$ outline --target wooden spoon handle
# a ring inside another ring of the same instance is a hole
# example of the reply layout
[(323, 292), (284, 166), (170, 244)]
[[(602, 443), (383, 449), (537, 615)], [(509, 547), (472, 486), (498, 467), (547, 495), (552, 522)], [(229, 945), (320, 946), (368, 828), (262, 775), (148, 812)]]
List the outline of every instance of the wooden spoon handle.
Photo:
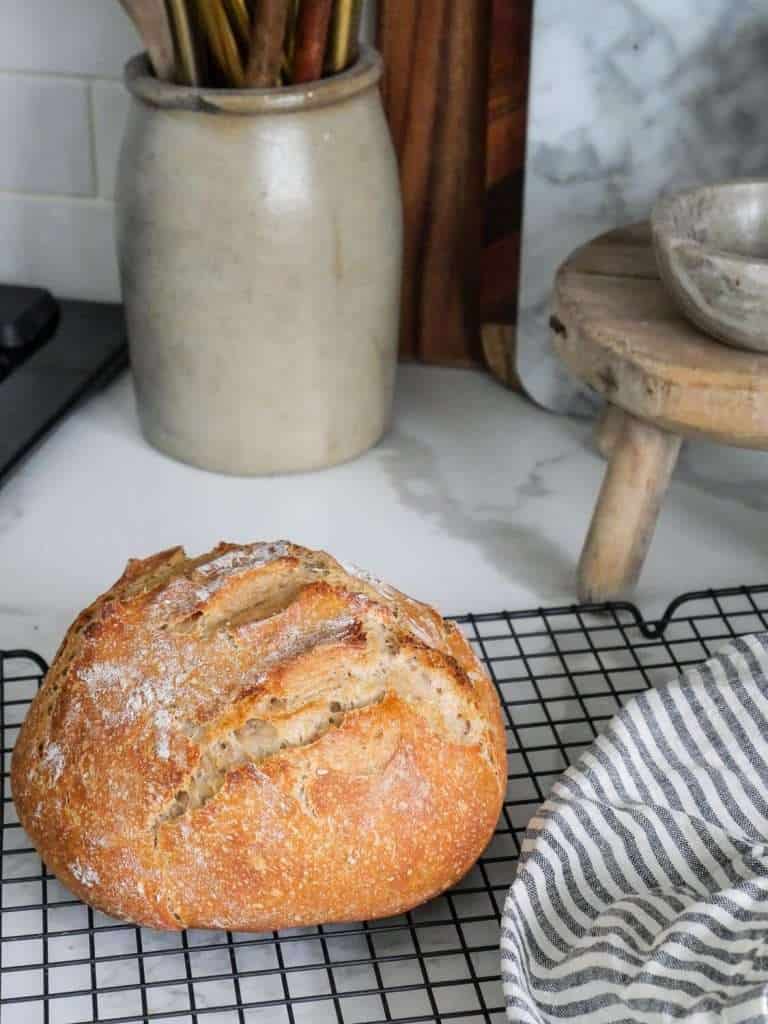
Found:
[(196, 86), (200, 84), (200, 76), (196, 49), (190, 21), (189, 12), (185, 0), (166, 0), (168, 7), (175, 46), (176, 56), (175, 80), (181, 84)]
[(359, 33), (362, 7), (362, 0), (336, 0), (331, 27), (330, 36), (325, 65), (327, 72), (331, 74), (339, 73), (356, 60), (358, 53), (358, 37)]
[(252, 87), (270, 87), (278, 84), (282, 58), (284, 40), (290, 3), (290, 0), (260, 0), (256, 7), (251, 27), (251, 41), (249, 58), (245, 73), (245, 85)]
[(231, 23), (239, 41), (241, 41), (244, 46), (248, 45), (250, 33), (250, 20), (248, 6), (245, 0), (226, 0), (225, 5), (229, 14)]
[(223, 5), (212, 0), (197, 0), (197, 13), (199, 24), (203, 27), (206, 39), (211, 52), (228, 85), (240, 89), (245, 85), (244, 69), (234, 32)]
[(322, 77), (323, 64), (333, 4), (333, 0), (302, 0), (297, 19), (291, 79), (294, 84), (317, 80)]
[(289, 0), (289, 7), (288, 22), (286, 28), (285, 50), (284, 57), (284, 67), (289, 81), (292, 81), (291, 69), (295, 50), (296, 31), (301, 0)]
[(175, 63), (173, 39), (167, 12), (163, 0), (120, 0), (121, 4), (133, 21), (145, 46), (155, 74), (159, 80), (170, 80), (173, 76)]

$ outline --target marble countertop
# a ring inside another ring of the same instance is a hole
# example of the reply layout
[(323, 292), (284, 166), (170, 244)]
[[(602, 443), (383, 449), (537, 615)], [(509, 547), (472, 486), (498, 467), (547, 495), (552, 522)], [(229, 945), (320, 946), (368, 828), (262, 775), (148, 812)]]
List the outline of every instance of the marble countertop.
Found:
[[(494, 611), (574, 601), (574, 569), (604, 467), (590, 443), (590, 424), (546, 413), (477, 372), (406, 366), (401, 369), (393, 429), (374, 450), (351, 463), (318, 473), (255, 479), (219, 477), (175, 462), (149, 448), (139, 434), (130, 382), (126, 374), (76, 412), (43, 444), (0, 491), (0, 648), (30, 647), (49, 659), (74, 615), (119, 575), (127, 559), (179, 543), (195, 554), (223, 539), (239, 541), (285, 537), (359, 564), (446, 613)], [(680, 591), (768, 580), (763, 526), (768, 502), (768, 458), (693, 442), (684, 448), (636, 599), (646, 614), (656, 614)]]
[[(126, 375), (67, 419), (0, 492), (0, 648), (30, 647), (49, 659), (74, 615), (119, 575), (127, 559), (180, 542), (196, 553), (222, 539), (245, 540), (287, 537), (358, 563), (447, 613), (494, 611), (574, 601), (574, 569), (604, 465), (590, 443), (590, 423), (548, 414), (479, 373), (408, 366), (401, 369), (393, 430), (373, 451), (349, 464), (316, 474), (257, 479), (218, 477), (174, 462), (149, 448), (139, 436), (130, 382)], [(646, 614), (655, 614), (684, 589), (768, 580), (763, 547), (768, 458), (693, 444), (685, 447), (637, 598)], [(55, 932), (47, 953), (56, 961), (45, 975), (53, 993), (52, 1021), (92, 1019), (90, 956), (98, 957), (99, 1013), (138, 1021), (143, 1012), (137, 983), (134, 933), (97, 913), (91, 947), (85, 908), (75, 903), (57, 880), (47, 880), (48, 927)], [(142, 931), (147, 1003), (152, 1013), (185, 1015), (191, 993), (205, 1012), (234, 1002), (225, 933), (189, 932), (187, 955), (177, 934)], [(366, 944), (352, 933), (334, 946), (334, 979), (344, 986), (346, 1020), (381, 1019), (378, 995), (355, 995), (373, 988)], [(8, 1024), (38, 1020), (42, 980), (36, 939), (8, 946), (4, 964), (22, 966), (4, 977)], [(318, 942), (295, 932), (290, 944), (290, 994), (311, 1000), (296, 1007), (296, 1020), (336, 1020), (324, 973), (301, 968), (318, 962)], [(269, 947), (254, 943), (236, 947), (242, 998), (266, 1005), (254, 1011), (262, 1022), (285, 1021), (280, 977), (259, 971), (275, 967)], [(42, 925), (34, 905), (42, 899), (35, 855), (20, 854), (6, 869), (25, 876), (7, 888), (8, 934), (36, 934)], [(497, 924), (481, 896), (468, 896), (480, 915), (470, 935), (484, 951), (479, 973), (492, 977), (497, 969)], [(429, 934), (430, 972), (450, 969), (459, 980), (451, 990), (438, 990), (438, 999), (465, 999), (454, 958), (436, 955), (456, 944), (454, 929), (441, 926)], [(394, 995), (398, 1014), (422, 1016), (430, 1011), (410, 974), (399, 975), (407, 989)], [(407, 933), (396, 931), (375, 950), (412, 958)], [(174, 980), (183, 977), (185, 956), (204, 980), (189, 987)], [(417, 911), (417, 920), (445, 917), (439, 899)], [(235, 1011), (211, 1013), (210, 1020), (235, 1020)], [(487, 987), (494, 1003), (502, 995)]]

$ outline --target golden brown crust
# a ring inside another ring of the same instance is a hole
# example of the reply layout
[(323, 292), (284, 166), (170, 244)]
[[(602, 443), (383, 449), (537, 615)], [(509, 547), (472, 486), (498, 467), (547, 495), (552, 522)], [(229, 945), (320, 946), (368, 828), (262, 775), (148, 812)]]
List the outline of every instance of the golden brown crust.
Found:
[(129, 563), (118, 583), (79, 616), (67, 635), (22, 728), (12, 757), (12, 790), (21, 821), (47, 865), (78, 895), (109, 914), (159, 928), (204, 927), (250, 930), (382, 916), (401, 912), (449, 887), (469, 869), (492, 835), (502, 803), (506, 776), (504, 732), (496, 693), (461, 633), (433, 610), (319, 552), (280, 542), (274, 544), (220, 545), (204, 557), (189, 559), (180, 547)]

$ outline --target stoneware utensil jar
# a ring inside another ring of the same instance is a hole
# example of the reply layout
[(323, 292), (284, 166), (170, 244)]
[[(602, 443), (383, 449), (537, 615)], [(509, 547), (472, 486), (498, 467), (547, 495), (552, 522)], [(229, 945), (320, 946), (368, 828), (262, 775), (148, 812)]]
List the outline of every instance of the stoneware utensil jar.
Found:
[(258, 474), (313, 469), (347, 460), (373, 445), (388, 425), (396, 365), (401, 259), (401, 209), (396, 161), (379, 97), (380, 57), (364, 47), (356, 64), (340, 75), (304, 85), (252, 90), (189, 88), (156, 80), (143, 56), (128, 61), (125, 78), (133, 100), (119, 165), (117, 193), (117, 246), (141, 429), (152, 444), (172, 456), (208, 469), (237, 474)]

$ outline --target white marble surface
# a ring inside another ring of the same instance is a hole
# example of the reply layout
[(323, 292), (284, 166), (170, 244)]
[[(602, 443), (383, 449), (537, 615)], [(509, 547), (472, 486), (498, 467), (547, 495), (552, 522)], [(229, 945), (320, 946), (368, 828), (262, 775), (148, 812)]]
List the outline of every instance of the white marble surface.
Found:
[[(253, 480), (214, 476), (169, 460), (149, 448), (139, 436), (129, 379), (125, 376), (67, 420), (0, 492), (0, 648), (29, 646), (50, 658), (72, 616), (120, 573), (127, 558), (179, 542), (197, 552), (221, 539), (292, 538), (361, 564), (447, 612), (512, 609), (573, 600), (573, 570), (604, 465), (589, 445), (589, 424), (548, 414), (478, 373), (408, 366), (401, 369), (394, 429), (377, 448), (355, 462), (317, 474)], [(646, 613), (656, 612), (685, 588), (767, 580), (763, 526), (768, 502), (768, 459), (764, 456), (690, 444), (670, 490), (638, 598)], [(97, 913), (91, 949), (86, 911), (53, 879), (47, 886), (50, 971), (51, 1024), (93, 1019), (89, 957), (95, 953), (99, 1018), (142, 1019), (135, 932)], [(186, 955), (179, 935), (142, 931), (147, 1010), (188, 1022), (191, 997), (206, 1021), (237, 1024), (234, 990), (229, 952), (217, 933), (190, 932)], [(3, 965), (13, 970), (3, 975), (3, 999), (34, 997), (2, 1008), (3, 1024), (43, 1024), (41, 945), (33, 936), (43, 925), (38, 909), (22, 909), (4, 914), (3, 931)], [(282, 948), (296, 1024), (330, 1024), (337, 1019), (319, 940), (296, 931)], [(384, 1013), (362, 935), (327, 928), (324, 939), (337, 991), (343, 993), (345, 1021), (381, 1020)], [(390, 1013), (410, 1018), (432, 1013), (408, 930), (399, 918), (373, 939), (385, 985), (404, 986), (387, 998)], [(235, 956), (249, 1022), (285, 1024), (282, 981), (276, 971), (276, 948), (257, 936), (238, 936)], [(478, 1000), (464, 957), (451, 954), (460, 944), (455, 927), (441, 923), (418, 929), (431, 981), (450, 980), (452, 986), (433, 990), (440, 1011), (474, 1010)], [(452, 900), (476, 921), (462, 927), (477, 973), (492, 979), (498, 970), (497, 925), (480, 877), (471, 872)], [(29, 852), (4, 857), (3, 907), (34, 907), (42, 898), (36, 854)], [(444, 922), (450, 915), (444, 896), (414, 911), (415, 923)], [(23, 705), (8, 707), (4, 742), (11, 746)], [(8, 829), (3, 840), (5, 851), (27, 845), (21, 830)], [(485, 981), (482, 988), (490, 1005), (501, 1003), (497, 981)], [(31, 684), (11, 684), (16, 700), (31, 697)], [(509, 855), (504, 835), (490, 853)], [(5, 823), (17, 820), (8, 802)], [(185, 984), (186, 962), (194, 982)]]
[[(573, 601), (574, 570), (603, 470), (603, 462), (590, 446), (590, 424), (547, 414), (479, 373), (409, 366), (401, 369), (394, 428), (374, 450), (347, 465), (314, 474), (255, 479), (219, 477), (177, 463), (150, 449), (139, 435), (129, 378), (124, 376), (65, 422), (0, 491), (0, 648), (27, 646), (50, 658), (72, 617), (120, 574), (127, 559), (182, 542), (190, 552), (204, 551), (220, 539), (240, 541), (286, 537), (365, 566), (415, 596), (435, 603), (444, 613), (479, 612)], [(763, 525), (768, 503), (768, 459), (763, 455), (692, 443), (686, 447), (668, 496), (637, 599), (645, 612), (656, 613), (677, 593), (696, 587), (768, 581)]]
[(612, 0), (611, 4), (598, 0), (536, 0), (529, 105), (519, 332), (519, 371), (529, 393), (548, 408), (568, 406), (574, 391), (550, 353), (547, 319), (553, 272), (570, 251), (598, 233), (647, 216), (657, 193), (693, 183), (768, 173), (768, 106), (765, 102), (765, 57), (768, 35), (765, 5), (752, 0)]

